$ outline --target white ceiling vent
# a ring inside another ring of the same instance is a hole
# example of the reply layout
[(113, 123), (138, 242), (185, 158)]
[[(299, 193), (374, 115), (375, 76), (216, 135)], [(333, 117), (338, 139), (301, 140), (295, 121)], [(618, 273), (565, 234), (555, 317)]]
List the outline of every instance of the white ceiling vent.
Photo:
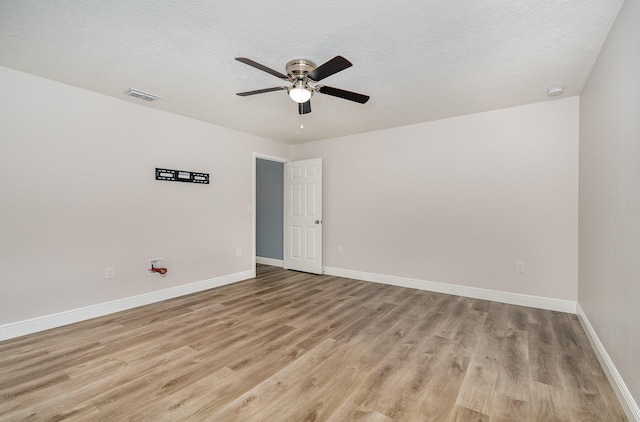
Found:
[(129, 88), (126, 92), (127, 95), (134, 97), (139, 98), (143, 100), (151, 102), (155, 101), (160, 98), (159, 96), (131, 88)]

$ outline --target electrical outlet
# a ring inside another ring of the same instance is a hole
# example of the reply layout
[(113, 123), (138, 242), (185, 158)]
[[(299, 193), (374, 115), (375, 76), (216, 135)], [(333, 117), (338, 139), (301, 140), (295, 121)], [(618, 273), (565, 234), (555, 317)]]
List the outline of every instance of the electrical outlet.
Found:
[(154, 258), (149, 260), (149, 269), (154, 268), (161, 268), (164, 266), (163, 263), (163, 259), (161, 258)]
[(338, 246), (337, 250), (338, 254), (343, 254), (343, 246)]
[(114, 268), (115, 267), (106, 267), (105, 270), (105, 279), (112, 279), (115, 277)]
[(524, 273), (525, 271), (525, 263), (522, 261), (517, 261), (516, 264), (516, 272), (520, 273)]
[(236, 257), (240, 257), (242, 254), (241, 248), (237, 248), (236, 251)]

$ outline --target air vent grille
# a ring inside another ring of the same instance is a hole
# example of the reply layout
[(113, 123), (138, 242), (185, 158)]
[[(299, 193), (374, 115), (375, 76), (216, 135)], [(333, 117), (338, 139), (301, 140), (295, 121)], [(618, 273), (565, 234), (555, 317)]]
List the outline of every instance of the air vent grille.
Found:
[(159, 96), (141, 91), (136, 89), (130, 88), (126, 91), (127, 96), (128, 95), (134, 97), (139, 98), (143, 100), (151, 102), (155, 101), (160, 98)]

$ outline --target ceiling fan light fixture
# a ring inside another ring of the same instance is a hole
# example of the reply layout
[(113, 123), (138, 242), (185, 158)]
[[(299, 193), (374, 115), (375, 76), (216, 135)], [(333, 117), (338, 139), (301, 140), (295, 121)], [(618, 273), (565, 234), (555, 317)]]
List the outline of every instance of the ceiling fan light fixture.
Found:
[(289, 88), (288, 93), (291, 99), (297, 103), (305, 103), (310, 100), (312, 95), (312, 91), (309, 87), (305, 85), (303, 81), (298, 81), (294, 83), (293, 87)]
[(290, 83), (292, 85), (275, 87), (235, 93), (241, 97), (277, 91), (286, 90), (290, 98), (298, 104), (298, 113), (302, 115), (311, 113), (311, 98), (316, 92), (322, 94), (364, 104), (369, 100), (370, 96), (323, 85), (315, 85), (320, 81), (353, 65), (342, 56), (335, 56), (334, 58), (319, 66), (305, 59), (295, 59), (288, 62), (286, 66), (286, 75), (245, 57), (237, 57), (235, 60), (270, 74)]

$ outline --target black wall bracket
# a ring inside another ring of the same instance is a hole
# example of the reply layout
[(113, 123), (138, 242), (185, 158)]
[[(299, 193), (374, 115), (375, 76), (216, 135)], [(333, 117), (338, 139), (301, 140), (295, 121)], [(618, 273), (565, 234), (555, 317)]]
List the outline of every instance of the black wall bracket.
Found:
[(166, 169), (160, 168), (155, 168), (155, 180), (173, 181), (194, 183), (205, 184), (209, 184), (209, 173), (203, 173), (179, 170)]

